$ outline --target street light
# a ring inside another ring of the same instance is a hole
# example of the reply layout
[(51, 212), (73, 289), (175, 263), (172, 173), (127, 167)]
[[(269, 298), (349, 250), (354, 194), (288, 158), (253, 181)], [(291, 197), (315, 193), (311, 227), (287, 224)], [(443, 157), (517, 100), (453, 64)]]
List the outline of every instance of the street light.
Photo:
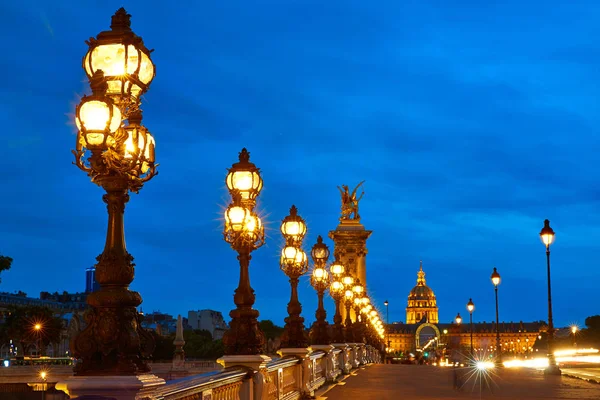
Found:
[(545, 374), (556, 375), (560, 375), (561, 371), (556, 362), (554, 355), (554, 331), (552, 311), (551, 286), (550, 261), (550, 245), (554, 242), (555, 234), (553, 230), (550, 226), (550, 222), (547, 218), (544, 222), (544, 226), (540, 232), (540, 237), (546, 248), (548, 291), (548, 352), (549, 366), (544, 370)]
[(389, 304), (388, 300), (385, 300), (384, 304), (386, 308), (386, 324), (387, 342), (388, 348), (390, 347), (389, 328), (390, 328), (389, 325)]
[(154, 76), (155, 67), (141, 38), (134, 34), (130, 27), (130, 15), (121, 7), (112, 18), (111, 30), (102, 32), (87, 41), (89, 49), (83, 60), (83, 67), (89, 79), (92, 95), (83, 97), (75, 111), (75, 120), (78, 131), (74, 152), (76, 165), (90, 177), (92, 182), (103, 188), (107, 193), (102, 197), (108, 208), (108, 229), (103, 253), (97, 257), (96, 277), (101, 289), (87, 296), (87, 302), (91, 307), (86, 328), (72, 340), (73, 357), (80, 359), (75, 368), (75, 375), (133, 375), (151, 372), (145, 359), (150, 356), (154, 346), (152, 336), (142, 328), (136, 308), (143, 302), (140, 293), (128, 290), (134, 278), (133, 257), (127, 252), (124, 235), (124, 210), (129, 198), (129, 192), (138, 193), (145, 183), (157, 174), (155, 160), (155, 140), (146, 128), (141, 125), (142, 115), (140, 108), (141, 95), (147, 91)]
[(311, 251), (311, 256), (314, 266), (310, 281), (313, 288), (317, 291), (318, 297), (318, 307), (315, 314), (316, 320), (310, 331), (310, 340), (312, 345), (330, 345), (328, 330), (328, 324), (326, 320), (326, 313), (323, 302), (324, 293), (328, 288), (330, 284), (330, 278), (329, 274), (325, 268), (330, 253), (327, 245), (323, 243), (323, 238), (319, 235), (316, 242)]
[(475, 307), (473, 302), (471, 298), (470, 298), (468, 303), (467, 304), (467, 310), (469, 311), (470, 317), (470, 346), (471, 356), (475, 355), (474, 354), (473, 345), (473, 327), (472, 314)]
[(299, 302), (297, 289), (300, 276), (304, 275), (308, 270), (308, 263), (306, 254), (301, 247), (303, 239), (306, 233), (306, 225), (303, 219), (298, 215), (296, 206), (292, 205), (290, 209), (290, 214), (283, 219), (280, 229), (285, 241), (285, 247), (283, 248), (280, 260), (280, 267), (285, 274), (290, 278), (291, 292), (290, 301), (287, 308), (288, 315), (285, 319), (285, 326), (281, 338), (281, 348), (306, 348), (308, 345), (304, 329), (304, 318), (300, 316), (302, 309), (301, 303)]
[(41, 349), (41, 344), (42, 346), (41, 339), (41, 332), (42, 326), (40, 323), (36, 323), (33, 327), (33, 328), (36, 332), (38, 343), (38, 347), (37, 351), (38, 353), (38, 357), (41, 357), (42, 354)]
[(359, 343), (363, 342), (363, 338), (361, 314), (360, 311), (363, 305), (363, 299), (367, 299), (364, 286), (361, 283), (357, 278), (352, 287), (354, 295), (353, 303), (355, 315), (355, 323), (353, 329), (353, 335), (355, 343)]
[(460, 314), (459, 312), (455, 318), (455, 320), (456, 324), (460, 325), (462, 322), (462, 316), (461, 318)]
[(41, 371), (40, 374), (40, 378), (41, 378), (43, 382), (42, 391), (42, 400), (46, 399), (45, 398), (46, 385), (47, 377), (47, 372), (45, 371)]
[(262, 188), (262, 180), (259, 169), (249, 161), (251, 155), (244, 147), (239, 154), (239, 162), (232, 165), (226, 178), (226, 183), (233, 201), (225, 211), (223, 237), (238, 254), (240, 269), (239, 283), (234, 293), (234, 302), (237, 308), (230, 312), (230, 329), (223, 335), (224, 355), (259, 355), (263, 353), (265, 340), (264, 334), (260, 329), (258, 322), (259, 312), (251, 307), (255, 304), (254, 291), (250, 285), (249, 268), (251, 257), (251, 252), (261, 247), (265, 240), (264, 226), (254, 210), (256, 199)]
[(574, 324), (571, 328), (572, 338), (573, 347), (575, 348), (577, 347), (576, 340), (576, 334), (578, 330), (578, 327), (575, 325)]
[(345, 312), (346, 314), (344, 324), (344, 337), (346, 342), (349, 343), (353, 342), (352, 329), (351, 310), (354, 297), (354, 292), (352, 291), (354, 283), (354, 279), (347, 270), (345, 274), (342, 278), (341, 281), (344, 287), (343, 299), (345, 307)]
[(500, 275), (497, 271), (496, 267), (494, 267), (491, 277), (492, 282), (495, 288), (495, 294), (496, 316), (496, 367), (503, 368), (502, 357), (502, 351), (500, 342), (499, 325), (498, 289), (500, 283), (501, 279)]
[(342, 322), (342, 318), (340, 310), (340, 304), (345, 291), (343, 283), (339, 280), (337, 280), (334, 274), (329, 292), (335, 303), (336, 309), (334, 316), (333, 336), (332, 337), (333, 343), (344, 343), (344, 335)]

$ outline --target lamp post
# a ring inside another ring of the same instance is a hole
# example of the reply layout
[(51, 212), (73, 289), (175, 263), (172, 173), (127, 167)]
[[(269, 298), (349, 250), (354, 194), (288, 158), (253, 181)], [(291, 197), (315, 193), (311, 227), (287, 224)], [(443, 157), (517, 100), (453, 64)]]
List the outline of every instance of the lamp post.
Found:
[(350, 314), (352, 307), (354, 297), (354, 293), (350, 288), (346, 288), (344, 294), (344, 298), (346, 313), (346, 318), (344, 322), (345, 330), (345, 339), (346, 343), (354, 343), (353, 329), (353, 325), (352, 320)]
[(473, 325), (472, 314), (475, 307), (473, 302), (471, 298), (470, 298), (468, 303), (467, 304), (467, 310), (469, 311), (470, 317), (470, 350), (472, 358), (474, 356), (473, 341)]
[(344, 334), (340, 309), (340, 304), (345, 292), (344, 284), (342, 282), (342, 276), (346, 268), (340, 263), (336, 253), (336, 259), (329, 269), (332, 275), (332, 280), (329, 292), (335, 303), (336, 309), (334, 316), (334, 321), (332, 341), (339, 344), (344, 342)]
[(47, 375), (46, 371), (41, 371), (40, 374), (40, 378), (41, 378), (43, 382), (42, 387), (42, 400), (46, 399), (45, 398), (46, 385), (47, 379)]
[(556, 363), (554, 355), (554, 331), (552, 310), (551, 287), (550, 260), (550, 245), (554, 242), (555, 234), (553, 230), (550, 226), (550, 222), (547, 218), (544, 222), (544, 226), (540, 232), (540, 237), (546, 248), (547, 268), (548, 294), (548, 354), (549, 366), (544, 370), (545, 374), (554, 375), (560, 375), (561, 371)]
[(284, 330), (281, 337), (281, 348), (306, 348), (308, 345), (304, 330), (304, 318), (300, 316), (302, 309), (301, 304), (298, 299), (298, 294), (297, 290), (299, 278), (308, 271), (308, 263), (306, 254), (301, 247), (303, 239), (306, 233), (306, 225), (303, 219), (298, 215), (296, 206), (292, 205), (290, 209), (290, 213), (282, 222), (280, 229), (285, 240), (285, 246), (281, 254), (280, 267), (285, 274), (290, 278), (291, 292), (290, 302), (287, 307), (288, 315), (285, 319), (285, 323)]
[(363, 343), (362, 323), (360, 310), (363, 304), (363, 297), (365, 294), (365, 290), (359, 279), (356, 279), (352, 287), (354, 295), (353, 303), (355, 315), (355, 322), (353, 332), (354, 343)]
[(578, 330), (578, 327), (574, 325), (571, 327), (572, 339), (572, 344), (575, 349), (577, 348), (576, 338), (576, 334)]
[(342, 277), (342, 283), (344, 286), (344, 294), (343, 296), (346, 314), (346, 318), (344, 322), (345, 332), (344, 336), (347, 343), (353, 342), (352, 327), (351, 310), (354, 297), (354, 293), (352, 290), (354, 282), (354, 278), (347, 273)]
[(263, 186), (263, 182), (259, 170), (250, 160), (250, 154), (244, 147), (239, 154), (239, 162), (233, 164), (226, 177), (226, 184), (231, 195), (232, 202), (225, 211), (224, 220), (224, 239), (238, 254), (240, 269), (239, 283), (234, 293), (234, 302), (237, 308), (230, 312), (231, 321), (230, 328), (223, 336), (224, 352), (226, 356), (245, 355), (261, 355), (264, 350), (265, 337), (259, 326), (258, 321), (259, 312), (252, 308), (255, 302), (254, 291), (250, 285), (249, 268), (251, 257), (251, 252), (262, 246), (265, 240), (264, 228), (260, 219), (254, 211), (256, 200)]
[(312, 345), (330, 345), (328, 330), (328, 324), (326, 320), (326, 312), (324, 308), (323, 298), (325, 292), (329, 286), (330, 282), (329, 274), (325, 268), (326, 263), (330, 253), (328, 247), (324, 243), (320, 234), (317, 239), (317, 243), (312, 247), (311, 256), (314, 266), (310, 281), (313, 288), (317, 291), (318, 299), (318, 307), (315, 314), (316, 319), (310, 331), (310, 341)]
[(385, 300), (384, 304), (386, 308), (386, 329), (387, 343), (387, 347), (390, 348), (389, 328), (389, 304), (388, 300)]
[(136, 375), (150, 372), (150, 368), (145, 360), (151, 353), (154, 347), (152, 336), (143, 329), (136, 309), (142, 302), (141, 294), (128, 290), (134, 278), (134, 259), (126, 250), (124, 235), (124, 211), (130, 192), (137, 193), (156, 173), (154, 138), (142, 124), (140, 101), (154, 77), (155, 71), (150, 55), (141, 38), (134, 34), (130, 27), (130, 15), (121, 7), (112, 18), (111, 30), (102, 32), (87, 42), (89, 49), (83, 60), (83, 67), (89, 79), (92, 95), (83, 97), (76, 109), (76, 124), (78, 131), (74, 153), (75, 164), (89, 176), (93, 182), (107, 191), (103, 197), (108, 209), (108, 227), (104, 251), (97, 257), (96, 278), (101, 288), (86, 297), (91, 309), (87, 317), (87, 327), (72, 340), (73, 356), (81, 360), (75, 367), (75, 375)]
[(33, 328), (36, 332), (37, 339), (38, 345), (38, 357), (41, 357), (41, 332), (42, 326), (40, 323), (36, 323), (33, 327)]
[(498, 286), (501, 280), (500, 274), (497, 271), (496, 267), (494, 267), (492, 272), (491, 279), (495, 289), (495, 299), (496, 321), (496, 359), (495, 361), (496, 367), (500, 368), (503, 367), (502, 358), (502, 351), (500, 339), (499, 326), (499, 317), (498, 294)]

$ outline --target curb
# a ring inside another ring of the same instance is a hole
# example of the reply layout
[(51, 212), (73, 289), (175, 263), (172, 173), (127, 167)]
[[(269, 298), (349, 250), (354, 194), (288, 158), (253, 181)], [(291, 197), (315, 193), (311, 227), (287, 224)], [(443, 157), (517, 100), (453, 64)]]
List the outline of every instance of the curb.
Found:
[(566, 373), (563, 372), (563, 376), (564, 376), (581, 380), (586, 381), (590, 383), (596, 384), (600, 384), (600, 381), (597, 380), (592, 378), (584, 378), (579, 376), (573, 375)]

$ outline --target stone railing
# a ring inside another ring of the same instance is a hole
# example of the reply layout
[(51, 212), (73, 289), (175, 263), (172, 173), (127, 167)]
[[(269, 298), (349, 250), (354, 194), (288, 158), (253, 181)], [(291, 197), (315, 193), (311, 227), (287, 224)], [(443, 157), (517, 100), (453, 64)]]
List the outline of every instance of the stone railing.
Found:
[(343, 374), (348, 374), (351, 370), (364, 365), (381, 362), (381, 354), (373, 347), (362, 344), (337, 344), (333, 346), (323, 346), (304, 357), (288, 356), (269, 362), (264, 370), (254, 371), (246, 367), (230, 367), (220, 371), (188, 377), (172, 381), (138, 398), (149, 400), (292, 400), (314, 396), (315, 392), (327, 383), (335, 382)]

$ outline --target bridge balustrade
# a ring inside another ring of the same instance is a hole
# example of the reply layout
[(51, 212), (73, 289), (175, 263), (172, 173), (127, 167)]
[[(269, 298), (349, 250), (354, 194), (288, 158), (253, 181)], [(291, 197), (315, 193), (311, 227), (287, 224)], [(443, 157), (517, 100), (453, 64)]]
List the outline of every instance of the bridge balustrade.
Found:
[[(256, 371), (243, 367), (232, 367), (219, 371), (183, 378), (175, 381), (171, 381), (150, 393), (146, 393), (141, 397), (148, 400), (294, 400), (313, 396), (316, 391), (327, 383), (335, 382), (341, 374), (364, 365), (381, 362), (381, 355), (374, 347), (362, 345), (350, 344), (343, 350), (336, 348), (329, 351), (314, 351), (305, 358), (290, 356), (271, 361), (263, 371)], [(351, 369), (345, 371), (346, 365)]]

